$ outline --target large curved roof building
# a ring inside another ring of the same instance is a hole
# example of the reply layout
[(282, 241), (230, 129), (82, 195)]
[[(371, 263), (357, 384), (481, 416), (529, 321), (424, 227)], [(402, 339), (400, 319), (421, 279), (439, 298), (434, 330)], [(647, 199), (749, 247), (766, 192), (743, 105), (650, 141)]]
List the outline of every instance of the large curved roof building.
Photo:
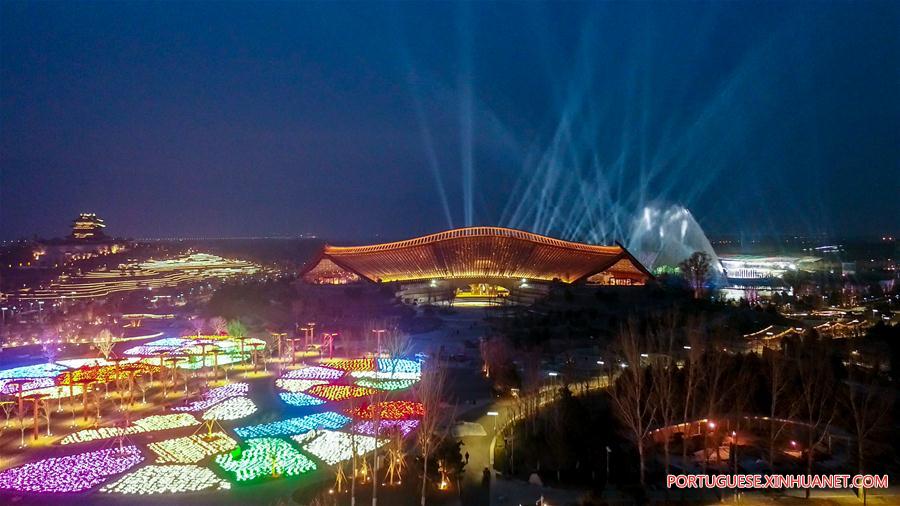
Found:
[(501, 280), (558, 281), (566, 283), (584, 282), (597, 284), (636, 285), (644, 284), (652, 276), (622, 245), (602, 246), (565, 241), (518, 230), (498, 227), (468, 227), (401, 241), (374, 245), (343, 247), (326, 245), (320, 254), (301, 274), (305, 282), (320, 284), (341, 284), (363, 280), (375, 282), (412, 282), (446, 280), (503, 282)]

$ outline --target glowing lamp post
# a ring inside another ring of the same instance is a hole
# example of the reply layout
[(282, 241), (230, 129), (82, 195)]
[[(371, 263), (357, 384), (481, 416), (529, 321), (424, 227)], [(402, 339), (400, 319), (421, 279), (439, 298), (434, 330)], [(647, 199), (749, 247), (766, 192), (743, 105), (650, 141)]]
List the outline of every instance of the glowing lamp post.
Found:
[(386, 330), (384, 329), (373, 329), (372, 331), (376, 336), (376, 347), (375, 352), (378, 356), (381, 352), (381, 340)]
[(493, 418), (493, 430), (495, 434), (497, 430), (497, 419), (499, 415), (500, 414), (496, 411), (489, 411), (485, 414)]

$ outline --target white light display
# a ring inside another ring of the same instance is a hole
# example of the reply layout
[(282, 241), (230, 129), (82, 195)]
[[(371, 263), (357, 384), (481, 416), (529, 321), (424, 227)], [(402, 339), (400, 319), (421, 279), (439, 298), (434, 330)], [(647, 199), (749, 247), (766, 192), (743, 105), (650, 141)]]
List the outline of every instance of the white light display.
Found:
[(231, 487), (230, 483), (217, 477), (210, 469), (193, 465), (149, 465), (128, 474), (116, 481), (101, 488), (101, 492), (109, 493), (149, 495), (154, 494), (194, 492), (212, 489), (216, 490), (227, 489)]
[(196, 418), (189, 414), (183, 414), (155, 415), (137, 420), (128, 428), (116, 427), (102, 427), (98, 429), (85, 429), (68, 435), (59, 442), (64, 445), (117, 437), (123, 434), (127, 435), (192, 426), (200, 423)]
[[(293, 437), (298, 443), (302, 444), (303, 449), (330, 465), (343, 461), (351, 459), (353, 455), (353, 446), (355, 441), (357, 455), (363, 455), (374, 450), (376, 446), (374, 437), (363, 435), (354, 435), (328, 430), (314, 431), (312, 438), (308, 434)], [(382, 446), (388, 442), (385, 440), (378, 440), (378, 447)]]
[(158, 455), (156, 462), (161, 463), (195, 464), (207, 457), (232, 450), (237, 446), (237, 442), (222, 432), (214, 432), (210, 434), (199, 434), (152, 443), (148, 445), (149, 449)]
[(203, 420), (234, 420), (246, 417), (256, 412), (257, 408), (251, 400), (245, 397), (234, 397), (225, 400), (211, 408), (202, 415)]
[(324, 380), (300, 379), (287, 379), (284, 378), (276, 380), (276, 386), (289, 392), (303, 392), (313, 386), (325, 384), (329, 382)]
[(328, 367), (318, 366), (311, 366), (289, 371), (282, 375), (282, 378), (287, 379), (308, 379), (331, 380), (336, 380), (342, 377), (346, 373), (344, 371)]

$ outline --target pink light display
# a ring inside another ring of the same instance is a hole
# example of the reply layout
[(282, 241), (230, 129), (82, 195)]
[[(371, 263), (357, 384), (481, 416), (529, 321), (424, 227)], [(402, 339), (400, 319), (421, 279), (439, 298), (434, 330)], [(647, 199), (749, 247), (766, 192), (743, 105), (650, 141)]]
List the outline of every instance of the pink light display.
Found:
[[(381, 420), (378, 425), (378, 431), (379, 435), (384, 435), (396, 429), (405, 437), (414, 430), (419, 425), (419, 420)], [(360, 421), (356, 423), (351, 427), (351, 431), (365, 435), (374, 436), (376, 425), (374, 421), (368, 420), (366, 421)]]
[(222, 401), (229, 398), (243, 396), (248, 393), (249, 387), (248, 383), (233, 383), (212, 389), (204, 393), (202, 399), (193, 401), (191, 403), (173, 408), (173, 411), (189, 412), (205, 410)]
[(133, 467), (144, 459), (136, 446), (125, 446), (120, 451), (118, 447), (55, 458), (50, 458), (9, 469), (0, 473), (0, 488), (28, 492), (58, 493), (77, 492), (89, 489), (99, 484), (110, 476), (121, 473)]

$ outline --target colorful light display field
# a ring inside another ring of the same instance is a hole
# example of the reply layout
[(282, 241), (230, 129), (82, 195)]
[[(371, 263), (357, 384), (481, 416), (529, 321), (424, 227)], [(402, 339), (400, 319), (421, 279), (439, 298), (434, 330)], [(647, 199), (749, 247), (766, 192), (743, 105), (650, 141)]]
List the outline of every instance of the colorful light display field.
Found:
[(231, 454), (219, 455), (214, 461), (226, 471), (234, 473), (237, 481), (247, 481), (266, 476), (271, 476), (273, 472), (279, 475), (294, 476), (317, 469), (315, 463), (296, 449), (289, 443), (281, 439), (270, 438), (247, 439), (247, 448), (242, 450), (238, 458)]
[(351, 421), (349, 417), (333, 412), (322, 412), (301, 417), (283, 420), (259, 425), (237, 428), (234, 433), (243, 438), (256, 438), (268, 436), (280, 436), (301, 434), (316, 429), (339, 429)]
[(383, 420), (404, 420), (424, 417), (424, 405), (418, 402), (406, 401), (388, 401), (362, 407), (347, 409), (345, 412), (352, 417), (367, 420), (373, 420), (377, 418)]
[(232, 488), (230, 483), (217, 477), (210, 469), (193, 465), (148, 465), (133, 472), (108, 485), (103, 486), (100, 490), (106, 493), (133, 494), (150, 495), (154, 494), (194, 492), (212, 489), (217, 490)]
[[(144, 357), (148, 363), (155, 363), (153, 359), (168, 355), (181, 357), (183, 359), (175, 364), (177, 368), (190, 369), (198, 369), (202, 367), (212, 367), (225, 365), (241, 361), (254, 349), (266, 348), (265, 341), (254, 338), (248, 338), (241, 340), (228, 337), (217, 337), (213, 339), (206, 337), (187, 336), (175, 338), (164, 338), (130, 348), (123, 353), (127, 355)], [(216, 354), (211, 353), (211, 345), (221, 351)]]
[(309, 406), (314, 406), (324, 404), (326, 401), (301, 392), (284, 392), (279, 394), (280, 398), (287, 404), (300, 407)]
[(193, 426), (200, 423), (194, 416), (184, 413), (179, 414), (154, 415), (137, 420), (128, 428), (112, 427), (102, 427), (98, 429), (85, 429), (68, 435), (59, 442), (63, 445), (80, 443), (117, 437), (123, 434), (128, 435)]
[(249, 398), (243, 397), (232, 397), (217, 404), (204, 413), (201, 417), (205, 420), (234, 420), (244, 418), (251, 415), (257, 411), (257, 407)]
[(340, 379), (345, 373), (344, 371), (328, 367), (316, 366), (312, 366), (289, 371), (283, 374), (282, 378), (287, 379), (305, 379), (332, 380)]
[(276, 381), (276, 386), (289, 392), (303, 392), (309, 389), (310, 387), (318, 385), (327, 384), (329, 381), (322, 380), (300, 379), (288, 379), (282, 378), (277, 380)]
[[(311, 432), (312, 436), (302, 435), (292, 437), (302, 446), (304, 450), (330, 465), (343, 461), (351, 459), (353, 455), (353, 448), (355, 443), (356, 453), (359, 457), (376, 449), (375, 437), (363, 435), (353, 435), (341, 432), (325, 430)], [(377, 446), (380, 447), (387, 443), (387, 440), (379, 440)]]
[(210, 434), (195, 435), (152, 443), (147, 447), (158, 455), (157, 463), (195, 464), (207, 457), (228, 451), (237, 447), (237, 442), (226, 434), (222, 432), (214, 432)]
[(309, 394), (328, 401), (341, 401), (349, 399), (369, 396), (376, 393), (375, 389), (353, 385), (345, 385), (329, 384), (327, 385), (320, 385), (314, 386), (307, 390)]
[[(295, 476), (317, 469), (309, 454), (330, 465), (352, 458), (354, 445), (359, 456), (376, 449), (375, 428), (380, 436), (397, 431), (405, 437), (417, 427), (424, 410), (422, 404), (404, 400), (365, 405), (340, 412), (330, 411), (233, 429), (245, 443), (241, 443), (222, 431), (155, 441), (145, 446), (156, 455), (156, 462), (113, 480), (109, 478), (130, 470), (144, 460), (138, 447), (128, 445), (122, 455), (114, 448), (38, 461), (0, 472), (0, 487), (25, 492), (78, 492), (106, 483), (101, 492), (120, 494), (162, 494), (230, 489), (231, 484), (200, 463), (210, 459), (241, 483), (273, 475)], [(282, 401), (293, 406), (310, 407), (370, 396), (382, 391), (409, 388), (420, 379), (421, 367), (417, 360), (380, 358), (326, 360), (324, 365), (309, 366), (287, 372), (275, 382)], [(183, 360), (175, 366), (193, 368), (203, 365), (203, 351), (197, 340), (188, 338), (165, 338), (131, 349), (148, 355), (115, 362), (98, 359), (76, 359), (0, 371), (0, 392), (15, 395), (21, 381), (25, 395), (41, 391), (66, 397), (70, 392), (80, 394), (84, 382), (115, 380), (129, 375), (162, 372), (158, 356), (174, 352)], [(248, 383), (233, 383), (204, 392), (202, 397), (172, 409), (180, 413), (148, 416), (134, 421), (129, 427), (105, 427), (81, 430), (64, 437), (59, 444), (67, 445), (142, 433), (167, 431), (200, 425), (200, 420), (188, 412), (204, 412), (200, 418), (209, 422), (241, 419), (259, 411), (249, 396)], [(214, 340), (218, 347), (231, 350), (240, 344), (225, 337)], [(224, 351), (218, 358), (241, 357), (239, 352), (227, 356)], [(378, 439), (377, 446), (385, 445), (388, 438)], [(248, 352), (252, 347), (250, 339), (244, 341)], [(198, 353), (193, 357), (182, 355), (183, 351)]]
[(0, 475), (0, 488), (29, 492), (77, 492), (89, 489), (101, 483), (108, 477), (128, 470), (144, 459), (136, 446), (126, 446), (121, 449), (111, 448), (62, 457), (50, 458), (3, 471)]

